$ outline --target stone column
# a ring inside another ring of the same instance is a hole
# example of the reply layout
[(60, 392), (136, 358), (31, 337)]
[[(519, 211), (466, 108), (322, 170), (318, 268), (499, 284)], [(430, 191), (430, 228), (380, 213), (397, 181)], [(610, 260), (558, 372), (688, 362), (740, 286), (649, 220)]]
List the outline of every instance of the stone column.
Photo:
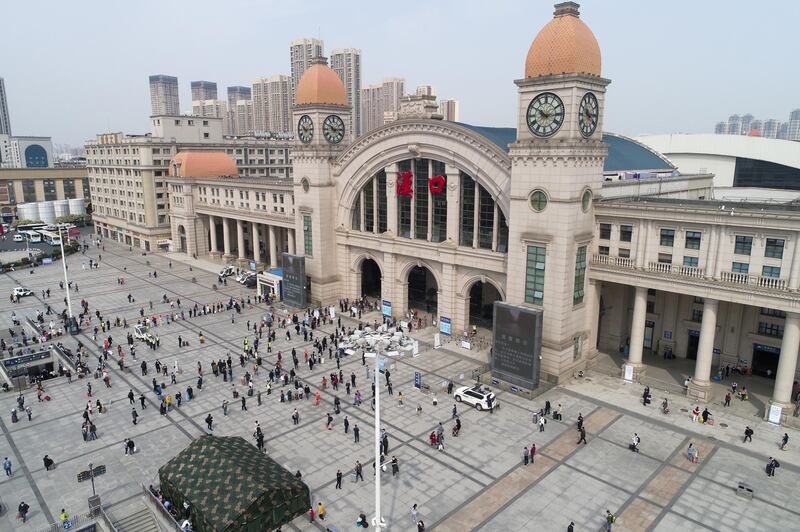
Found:
[(717, 233), (716, 246), (714, 254), (716, 256), (715, 261), (714, 275), (712, 276), (716, 279), (720, 279), (723, 262), (720, 257), (721, 252), (722, 248), (722, 244), (725, 237), (724, 227), (718, 225), (717, 229)]
[(705, 276), (708, 279), (713, 279), (718, 259), (717, 252), (717, 245), (720, 239), (717, 226), (712, 226), (709, 232), (708, 245), (708, 251), (706, 255)]
[(387, 231), (394, 235), (398, 235), (398, 225), (397, 221), (398, 211), (398, 206), (396, 190), (396, 184), (398, 168), (398, 164), (394, 163), (384, 168), (386, 174), (387, 216)]
[(229, 218), (223, 216), (222, 220), (223, 224), (223, 246), (224, 252), (223, 259), (227, 261), (233, 258), (231, 251), (230, 232), (230, 225)]
[(795, 233), (794, 238), (794, 242), (791, 266), (789, 282), (789, 288), (792, 290), (798, 290), (800, 287), (800, 233)]
[(697, 357), (694, 376), (690, 384), (688, 392), (689, 396), (698, 400), (705, 401), (709, 400), (711, 366), (712, 366), (717, 317), (719, 303), (717, 300), (706, 298), (704, 304), (699, 343), (697, 351)]
[(292, 255), (296, 255), (295, 233), (295, 229), (287, 229), (288, 249), (288, 253)]
[(585, 300), (585, 316), (586, 320), (585, 327), (587, 334), (586, 347), (585, 351), (587, 360), (591, 360), (597, 353), (597, 347), (598, 327), (600, 312), (600, 305), (602, 282), (600, 281), (587, 280)]
[(261, 255), (259, 237), (259, 224), (251, 221), (251, 241), (253, 249), (254, 260), (257, 264), (257, 268), (261, 269), (263, 265)]
[(277, 254), (278, 252), (277, 239), (276, 235), (275, 226), (269, 224), (269, 243), (270, 265), (271, 268), (278, 268), (278, 258)]
[(213, 258), (219, 256), (219, 252), (218, 245), (216, 227), (216, 217), (209, 215), (208, 218), (209, 222), (210, 242), (210, 254)]
[(246, 249), (245, 251), (244, 228), (244, 222), (241, 220), (236, 220), (237, 228), (237, 247), (238, 259), (240, 263), (247, 262)]
[(455, 167), (450, 165), (446, 165), (446, 173), (447, 215), (447, 239), (458, 245), (459, 241), (460, 223), (460, 171)]
[(477, 180), (474, 180), (475, 193), (474, 196), (474, 201), (473, 234), (473, 238), (472, 247), (476, 249), (479, 247), (479, 239), (480, 215), (480, 197), (482, 193), (481, 188)]
[(647, 295), (647, 287), (635, 287), (634, 304), (631, 329), (628, 363), (634, 366), (634, 373), (644, 373), (644, 366), (642, 361), (645, 321), (646, 317)]
[[(792, 313), (787, 313), (779, 360), (773, 394), (770, 404), (783, 407), (781, 422), (785, 421), (792, 413), (793, 406), (792, 401), (792, 389), (794, 381), (800, 343), (800, 314)], [(766, 411), (765, 418), (769, 417)]]

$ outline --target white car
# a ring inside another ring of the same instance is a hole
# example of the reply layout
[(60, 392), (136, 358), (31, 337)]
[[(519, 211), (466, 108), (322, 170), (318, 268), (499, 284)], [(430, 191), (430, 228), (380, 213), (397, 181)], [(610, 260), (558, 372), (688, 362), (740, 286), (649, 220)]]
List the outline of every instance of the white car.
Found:
[(231, 266), (226, 266), (226, 267), (222, 269), (219, 273), (220, 278), (221, 277), (226, 277), (231, 276), (235, 274), (235, 269)]
[(12, 292), (14, 296), (21, 297), (30, 296), (34, 293), (31, 290), (23, 287), (15, 287)]
[(16, 242), (24, 242), (25, 240), (25, 239), (24, 235), (20, 234), (15, 234), (13, 237), (13, 241)]
[(147, 331), (147, 328), (143, 325), (139, 324), (134, 327), (134, 337), (140, 340), (145, 341), (149, 339), (154, 339), (153, 335)]
[(499, 405), (493, 392), (487, 388), (483, 388), (479, 383), (473, 386), (464, 386), (457, 388), (454, 392), (454, 397), (457, 402), (463, 402), (471, 405), (480, 411), (486, 409), (495, 408)]
[(254, 272), (246, 271), (244, 272), (243, 272), (237, 277), (237, 281), (242, 284), (246, 284), (244, 283), (251, 277), (255, 275)]

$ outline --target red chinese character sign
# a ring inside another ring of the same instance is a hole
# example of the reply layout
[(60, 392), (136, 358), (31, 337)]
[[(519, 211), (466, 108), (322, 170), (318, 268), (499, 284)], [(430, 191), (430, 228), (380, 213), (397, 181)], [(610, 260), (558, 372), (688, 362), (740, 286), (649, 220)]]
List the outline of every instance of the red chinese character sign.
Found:
[(445, 176), (438, 175), (429, 179), (429, 191), (433, 194), (437, 194), (442, 193), (446, 184)]
[(411, 198), (413, 195), (413, 175), (411, 171), (407, 171), (397, 173), (396, 192), (397, 196), (405, 196)]

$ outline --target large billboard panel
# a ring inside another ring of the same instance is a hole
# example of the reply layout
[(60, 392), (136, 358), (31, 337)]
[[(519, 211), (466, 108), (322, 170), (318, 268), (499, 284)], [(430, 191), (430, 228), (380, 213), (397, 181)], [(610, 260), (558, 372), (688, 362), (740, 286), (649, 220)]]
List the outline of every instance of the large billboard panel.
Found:
[(283, 253), (282, 257), (283, 279), (282, 284), (283, 294), (282, 298), (284, 303), (295, 308), (305, 308), (307, 305), (307, 289), (306, 284), (307, 280), (305, 270), (305, 257)]
[(534, 309), (495, 301), (493, 323), (493, 347), (491, 365), (492, 376), (509, 383), (529, 389), (535, 388), (539, 385), (540, 371), (540, 360), (542, 337), (542, 324), (543, 314), (542, 310)]

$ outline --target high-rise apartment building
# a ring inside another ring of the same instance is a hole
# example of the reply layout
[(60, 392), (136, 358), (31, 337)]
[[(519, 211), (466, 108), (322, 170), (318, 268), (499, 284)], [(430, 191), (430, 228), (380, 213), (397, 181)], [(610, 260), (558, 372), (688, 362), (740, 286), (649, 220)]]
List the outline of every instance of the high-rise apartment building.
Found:
[(778, 134), (776, 138), (786, 140), (788, 139), (788, 133), (789, 123), (787, 122), (782, 122), (779, 127)]
[(245, 135), (252, 134), (254, 130), (253, 121), (253, 101), (250, 99), (243, 99), (237, 101), (234, 108), (234, 116), (233, 123), (234, 135)]
[(361, 51), (353, 48), (346, 48), (344, 49), (334, 49), (331, 53), (331, 68), (339, 75), (345, 86), (348, 102), (352, 109), (353, 115), (353, 128), (350, 129), (355, 138), (361, 134)]
[(748, 134), (758, 132), (758, 136), (762, 136), (763, 133), (764, 121), (755, 119), (750, 122), (750, 126)]
[(276, 75), (266, 78), (258, 78), (253, 82), (252, 89), (253, 129), (258, 133), (267, 132), (287, 132), (292, 130), (290, 123), (291, 103), (291, 95), (290, 91), (291, 81), (287, 75)]
[(304, 38), (291, 41), (290, 46), (291, 83), (290, 86), (290, 103), (294, 105), (296, 86), (306, 69), (310, 67), (314, 58), (324, 56), (324, 43), (321, 39), (307, 38)]
[(443, 120), (452, 121), (456, 122), (459, 121), (459, 101), (454, 99), (443, 99), (439, 101), (439, 112), (442, 116)]
[(415, 93), (418, 96), (436, 96), (436, 90), (434, 86), (430, 85), (417, 85)]
[(725, 122), (719, 122), (715, 125), (714, 132), (716, 134), (726, 134), (727, 132), (727, 123)]
[(217, 100), (217, 86), (216, 82), (206, 81), (190, 81), (191, 89), (192, 101)]
[(180, 113), (178, 82), (178, 78), (166, 75), (150, 75), (149, 81), (151, 100), (151, 115), (179, 115)]
[(748, 134), (752, 126), (752, 122), (754, 118), (753, 115), (748, 113), (741, 116), (740, 133), (744, 135)]
[(787, 128), (786, 139), (794, 141), (800, 141), (800, 109), (795, 109), (790, 113), (789, 120), (787, 124)]
[(400, 108), (400, 99), (404, 94), (405, 78), (385, 78), (381, 84), (375, 84), (364, 87), (361, 92), (361, 111), (362, 135), (370, 130), (381, 126), (395, 119)]
[(197, 100), (192, 102), (192, 115), (203, 117), (219, 118), (223, 118), (223, 130), (224, 134), (228, 135), (232, 134), (230, 120), (228, 105), (226, 101), (217, 99), (210, 99), (206, 100)]
[(769, 119), (764, 121), (762, 131), (762, 137), (769, 138), (777, 138), (777, 137), (781, 122), (775, 119)]
[[(252, 89), (250, 87), (238, 86), (228, 86), (227, 93), (229, 131), (231, 135), (242, 135), (252, 131), (252, 116), (243, 122), (239, 122), (237, 107), (239, 101), (251, 100)], [(247, 130), (239, 130), (239, 123), (245, 123), (250, 124)], [(252, 106), (249, 107), (252, 111)]]
[(7, 97), (4, 83), (4, 79), (0, 76), (0, 135), (11, 135), (10, 117), (8, 108)]
[(741, 117), (738, 115), (731, 115), (728, 120), (727, 127), (727, 134), (736, 135), (741, 134)]

